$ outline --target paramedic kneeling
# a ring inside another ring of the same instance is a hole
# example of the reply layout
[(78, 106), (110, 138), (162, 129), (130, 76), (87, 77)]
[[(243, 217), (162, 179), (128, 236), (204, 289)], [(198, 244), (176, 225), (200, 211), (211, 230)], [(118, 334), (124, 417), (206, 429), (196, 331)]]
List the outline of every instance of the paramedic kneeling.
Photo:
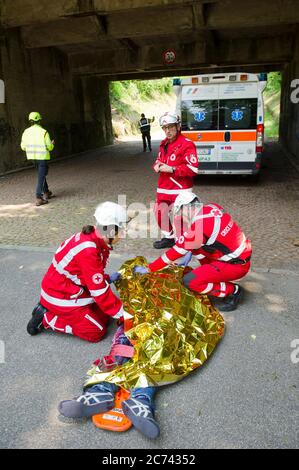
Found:
[(122, 320), (124, 312), (122, 302), (113, 292), (110, 287), (110, 283), (115, 281), (121, 276), (117, 272), (109, 276), (104, 272), (112, 246), (119, 241), (122, 230), (128, 222), (126, 210), (117, 204), (110, 202), (104, 202), (98, 206), (95, 212), (96, 226), (85, 226), (82, 231), (72, 236), (61, 245), (54, 256), (52, 263), (42, 281), (40, 301), (32, 312), (32, 317), (27, 326), (27, 330), (30, 335), (35, 335), (46, 329), (51, 329), (58, 332), (71, 334), (91, 342), (99, 342), (106, 331), (106, 327), (109, 317)]
[(252, 251), (250, 242), (229, 214), (220, 205), (211, 203), (204, 205), (194, 193), (180, 194), (176, 199), (174, 205), (174, 213), (182, 219), (186, 228), (177, 239), (175, 245), (159, 258), (150, 264), (148, 268), (141, 266), (135, 267), (135, 272), (142, 274), (157, 271), (179, 260), (178, 264), (187, 265), (193, 255), (202, 265), (194, 269), (183, 277), (183, 282), (185, 286), (194, 291), (211, 296), (216, 302), (218, 310), (225, 312), (235, 310), (243, 294), (243, 290), (241, 286), (232, 282), (245, 276), (250, 268), (250, 260)]

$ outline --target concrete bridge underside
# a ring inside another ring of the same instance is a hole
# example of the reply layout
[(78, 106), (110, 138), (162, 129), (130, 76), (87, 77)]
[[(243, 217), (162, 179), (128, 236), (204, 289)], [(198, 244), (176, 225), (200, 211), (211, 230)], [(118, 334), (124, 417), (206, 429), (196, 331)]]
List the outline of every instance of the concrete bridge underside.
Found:
[[(299, 0), (246, 0), (63, 0), (0, 0), (0, 78), (5, 84), (5, 103), (0, 105), (0, 173), (25, 164), (19, 148), (20, 135), (27, 124), (26, 117), (31, 110), (39, 110), (45, 117), (45, 124), (55, 137), (57, 156), (65, 155), (107, 144), (112, 141), (112, 132), (108, 85), (110, 80), (141, 78), (155, 78), (195, 73), (244, 70), (254, 72), (281, 70), (283, 74), (283, 84), (280, 134), (285, 146), (299, 159), (299, 118), (298, 105), (290, 99), (295, 78), (299, 77)], [(175, 61), (167, 64), (163, 55), (168, 49), (175, 52)]]

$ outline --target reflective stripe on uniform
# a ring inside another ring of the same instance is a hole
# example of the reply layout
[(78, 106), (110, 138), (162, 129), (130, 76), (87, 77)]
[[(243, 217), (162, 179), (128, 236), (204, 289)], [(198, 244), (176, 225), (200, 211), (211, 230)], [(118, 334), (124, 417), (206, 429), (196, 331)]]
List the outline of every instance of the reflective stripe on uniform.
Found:
[(98, 297), (102, 295), (109, 289), (110, 285), (106, 282), (106, 287), (98, 290), (90, 290), (90, 294), (94, 297)]
[(198, 174), (199, 172), (197, 168), (192, 166), (192, 165), (187, 164), (187, 167), (193, 171), (194, 173)]
[(164, 262), (167, 264), (171, 264), (172, 262), (167, 256), (165, 253), (161, 256), (161, 258), (163, 261)]
[(45, 293), (45, 292), (42, 288), (41, 291), (41, 297), (49, 303), (56, 306), (65, 307), (78, 307), (85, 306), (91, 304), (95, 302), (93, 298), (85, 298), (73, 300), (69, 300), (53, 297)]
[(205, 294), (210, 292), (213, 288), (213, 283), (208, 283), (208, 284), (205, 290), (200, 292), (202, 293), (200, 294)]
[(121, 316), (122, 318), (124, 314), (123, 305), (117, 314), (116, 312), (116, 314), (112, 316), (112, 318), (117, 319), (121, 318)]
[(221, 226), (221, 218), (219, 217), (214, 217), (214, 226), (213, 231), (210, 237), (205, 244), (206, 245), (213, 245), (216, 240), (219, 234)]
[(243, 236), (243, 240), (241, 244), (235, 251), (223, 256), (220, 259), (219, 257), (219, 261), (228, 261), (232, 259), (238, 258), (246, 248), (246, 238), (244, 234)]
[(46, 322), (53, 331), (59, 331), (64, 332), (65, 330), (60, 328), (56, 328), (55, 325), (58, 318), (58, 316), (55, 316), (49, 323), (48, 317), (47, 319), (47, 315), (45, 312), (44, 317), (44, 318)]
[(206, 256), (202, 254), (197, 254), (199, 255), (194, 255), (196, 259), (200, 260), (201, 259), (205, 258)]
[(170, 180), (174, 182), (175, 184), (181, 188), (183, 188), (183, 186), (174, 179), (175, 178), (170, 177)]
[(185, 255), (188, 251), (188, 250), (181, 248), (175, 245), (174, 244), (173, 249), (180, 254)]
[(75, 275), (70, 274), (69, 272), (65, 270), (56, 262), (56, 261), (54, 257), (52, 263), (54, 267), (59, 274), (63, 275), (69, 279), (77, 285), (81, 285), (82, 284), (79, 278)]
[(95, 319), (90, 316), (91, 315), (86, 314), (85, 317), (85, 318), (98, 327), (101, 331), (103, 330), (103, 326), (98, 323)]
[(220, 282), (220, 291), (221, 291), (218, 296), (219, 297), (225, 297), (226, 295), (226, 284), (224, 282)]
[(192, 192), (192, 188), (183, 189), (171, 190), (159, 188), (157, 189), (157, 193), (162, 194), (181, 194), (187, 192)]
[(70, 250), (60, 262), (58, 263), (59, 269), (63, 269), (72, 261), (75, 256), (85, 249), (90, 248), (97, 248), (95, 242), (83, 242)]

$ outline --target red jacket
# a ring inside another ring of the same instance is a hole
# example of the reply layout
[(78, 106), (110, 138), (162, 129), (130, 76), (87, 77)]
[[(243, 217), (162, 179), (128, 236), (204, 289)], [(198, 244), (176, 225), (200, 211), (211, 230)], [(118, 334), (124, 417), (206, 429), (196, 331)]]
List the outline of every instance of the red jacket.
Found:
[(71, 313), (73, 309), (77, 309), (96, 302), (100, 308), (104, 313), (116, 319), (123, 317), (123, 308), (122, 303), (118, 297), (113, 293), (108, 282), (110, 277), (105, 275), (104, 271), (109, 255), (109, 248), (102, 239), (98, 237), (95, 231), (89, 235), (81, 233), (75, 234), (63, 243), (61, 245), (54, 256), (52, 263), (42, 281), (41, 290), (41, 304), (52, 312), (58, 314)]
[(228, 213), (226, 213), (222, 207), (216, 204), (211, 203), (203, 206), (193, 220), (193, 222), (186, 232), (177, 240), (175, 245), (159, 258), (149, 265), (149, 269), (154, 272), (163, 268), (183, 256), (189, 251), (200, 261), (205, 262), (219, 261), (230, 262), (237, 259), (248, 262), (252, 252), (251, 244), (244, 234)]
[(174, 173), (167, 173), (161, 172), (159, 176), (157, 192), (160, 200), (174, 200), (182, 191), (192, 191), (194, 177), (198, 172), (198, 159), (195, 145), (191, 140), (187, 139), (181, 134), (170, 144), (166, 138), (161, 142), (158, 156), (154, 166), (159, 162), (176, 168), (175, 169)]

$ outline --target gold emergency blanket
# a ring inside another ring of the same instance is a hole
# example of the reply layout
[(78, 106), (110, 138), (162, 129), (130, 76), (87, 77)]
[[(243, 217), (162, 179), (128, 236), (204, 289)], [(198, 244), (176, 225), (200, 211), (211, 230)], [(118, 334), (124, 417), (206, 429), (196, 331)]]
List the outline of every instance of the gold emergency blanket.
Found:
[(95, 366), (88, 372), (88, 378), (84, 386), (89, 386), (103, 381), (107, 381), (119, 385), (128, 390), (136, 387), (159, 386), (176, 382), (204, 363), (212, 353), (216, 345), (224, 333), (224, 320), (217, 310), (212, 306), (207, 296), (195, 295), (181, 284), (184, 268), (171, 266), (162, 271), (145, 275), (133, 274), (133, 268), (138, 265), (148, 265), (144, 257), (138, 257), (124, 263), (120, 270), (123, 279), (117, 283), (117, 288), (124, 305), (124, 309), (130, 314), (125, 323), (126, 334), (134, 345), (135, 350), (134, 357), (124, 364), (109, 372), (104, 372)]

